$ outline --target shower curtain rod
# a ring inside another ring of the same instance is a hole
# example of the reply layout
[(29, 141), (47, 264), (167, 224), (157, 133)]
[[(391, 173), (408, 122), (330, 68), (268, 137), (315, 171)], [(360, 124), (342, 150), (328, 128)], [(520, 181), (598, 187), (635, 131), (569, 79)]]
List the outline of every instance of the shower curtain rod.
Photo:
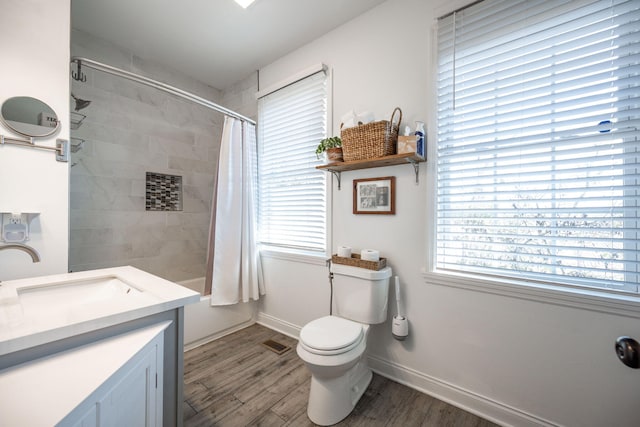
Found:
[(71, 63), (76, 63), (78, 68), (77, 73), (73, 73), (75, 79), (85, 81), (86, 77), (82, 75), (81, 67), (84, 66), (128, 79), (163, 91), (188, 100), (235, 118), (256, 125), (255, 121), (249, 118), (192, 93), (183, 90), (152, 79), (140, 75), (89, 59), (82, 57), (71, 57)]

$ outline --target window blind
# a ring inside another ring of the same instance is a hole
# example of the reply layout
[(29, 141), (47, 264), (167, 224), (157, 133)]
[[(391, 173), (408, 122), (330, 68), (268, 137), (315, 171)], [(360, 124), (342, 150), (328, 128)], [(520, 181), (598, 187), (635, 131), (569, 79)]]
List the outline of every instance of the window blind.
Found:
[(639, 292), (639, 239), (640, 34), (640, 2), (619, 0), (593, 1), (485, 0), (438, 21), (438, 71), (437, 218), (436, 268), (511, 278)]
[(321, 252), (325, 251), (327, 234), (326, 215), (327, 208), (326, 179), (323, 172), (314, 167), (322, 163), (316, 158), (315, 151), (318, 144), (327, 134), (327, 79), (324, 72), (319, 72), (263, 97), (258, 100), (259, 156), (259, 233), (261, 242), (269, 245)]

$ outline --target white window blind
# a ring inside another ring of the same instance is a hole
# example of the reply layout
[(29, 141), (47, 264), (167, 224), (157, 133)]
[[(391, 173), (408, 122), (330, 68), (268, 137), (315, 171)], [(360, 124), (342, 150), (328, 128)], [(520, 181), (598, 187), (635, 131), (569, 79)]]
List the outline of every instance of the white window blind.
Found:
[(259, 99), (258, 105), (259, 153), (259, 233), (261, 242), (269, 245), (320, 252), (325, 252), (327, 235), (326, 214), (327, 209), (326, 180), (324, 173), (314, 167), (322, 163), (316, 158), (315, 150), (320, 141), (327, 136), (327, 79), (324, 72), (319, 72)]
[(640, 2), (636, 0), (580, 1), (485, 0), (438, 21), (438, 104), (437, 223), (436, 268), (520, 279), (639, 292), (639, 239), (640, 35)]

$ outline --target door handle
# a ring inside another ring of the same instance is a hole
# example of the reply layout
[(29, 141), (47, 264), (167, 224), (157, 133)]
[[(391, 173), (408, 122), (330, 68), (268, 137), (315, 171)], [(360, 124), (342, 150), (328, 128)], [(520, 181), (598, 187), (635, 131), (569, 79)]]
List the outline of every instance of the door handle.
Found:
[(640, 368), (640, 345), (637, 341), (632, 338), (625, 336), (621, 336), (616, 340), (615, 349), (617, 355), (621, 362), (630, 367), (634, 369)]

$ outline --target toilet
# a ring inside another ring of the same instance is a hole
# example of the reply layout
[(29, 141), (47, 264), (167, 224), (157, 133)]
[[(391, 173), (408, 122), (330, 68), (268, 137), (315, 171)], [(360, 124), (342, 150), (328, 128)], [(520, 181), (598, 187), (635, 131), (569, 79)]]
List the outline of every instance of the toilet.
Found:
[(333, 315), (327, 316), (311, 321), (302, 328), (296, 352), (311, 372), (312, 378), (307, 412), (310, 420), (319, 425), (334, 425), (349, 415), (364, 392), (372, 379), (372, 373), (364, 357), (369, 329), (369, 325), (383, 323), (387, 317), (388, 288), (392, 270), (388, 267), (378, 271), (338, 264), (331, 264), (333, 276)]

